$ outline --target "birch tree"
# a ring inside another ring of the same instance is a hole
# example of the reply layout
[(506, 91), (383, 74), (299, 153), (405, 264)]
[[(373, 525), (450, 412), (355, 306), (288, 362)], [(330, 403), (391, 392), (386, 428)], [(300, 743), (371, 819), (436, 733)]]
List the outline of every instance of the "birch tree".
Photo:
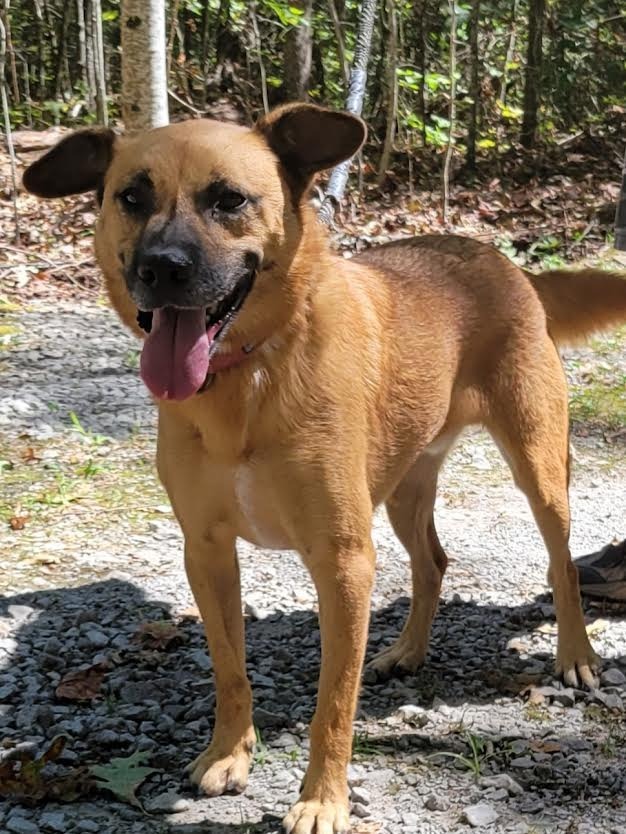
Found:
[(122, 116), (127, 130), (147, 129), (167, 124), (169, 120), (166, 65), (165, 8), (164, 0), (122, 0), (121, 18), (122, 68)]
[[(346, 106), (346, 110), (357, 115), (361, 115), (363, 107), (367, 78), (367, 69), (369, 61), (377, 7), (377, 0), (363, 0), (359, 16), (359, 21), (354, 52), (354, 58), (351, 71)], [(331, 174), (323, 202), (319, 211), (319, 220), (327, 225), (331, 225), (333, 220), (336, 208), (343, 196), (347, 182), (350, 168), (351, 160), (347, 160), (334, 168)]]

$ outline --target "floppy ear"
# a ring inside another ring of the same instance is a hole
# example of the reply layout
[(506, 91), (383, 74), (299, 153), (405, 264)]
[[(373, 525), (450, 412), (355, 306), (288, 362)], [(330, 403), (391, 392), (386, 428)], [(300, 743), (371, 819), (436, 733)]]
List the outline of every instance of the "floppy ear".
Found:
[(113, 131), (106, 129), (86, 129), (72, 134), (63, 139), (49, 151), (26, 169), (23, 176), (23, 184), (27, 191), (41, 197), (50, 198), (102, 189), (104, 177), (113, 156), (113, 148), (116, 137)]
[(304, 103), (296, 103), (280, 107), (261, 119), (257, 124), (257, 130), (263, 134), (270, 147), (279, 158), (288, 172), (299, 180), (307, 182), (316, 172), (333, 167), (337, 164), (352, 157), (359, 149), (365, 140), (367, 132), (364, 122), (357, 116)]

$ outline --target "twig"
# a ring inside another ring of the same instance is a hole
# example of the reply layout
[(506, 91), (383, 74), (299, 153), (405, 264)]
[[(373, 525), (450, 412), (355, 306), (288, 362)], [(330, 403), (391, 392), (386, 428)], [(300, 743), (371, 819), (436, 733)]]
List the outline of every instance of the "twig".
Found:
[(6, 52), (7, 44), (6, 29), (4, 23), (0, 17), (0, 93), (2, 104), (3, 115), (7, 148), (9, 154), (12, 180), (12, 198), (14, 217), (15, 238), (16, 242), (20, 237), (20, 227), (17, 203), (17, 170), (15, 153), (12, 140), (10, 117), (6, 87), (5, 67), (6, 63)]
[(201, 117), (206, 115), (210, 111), (206, 110), (201, 110), (197, 108), (188, 102), (179, 97), (178, 95), (168, 88), (168, 95), (178, 103), (185, 108), (196, 115)]

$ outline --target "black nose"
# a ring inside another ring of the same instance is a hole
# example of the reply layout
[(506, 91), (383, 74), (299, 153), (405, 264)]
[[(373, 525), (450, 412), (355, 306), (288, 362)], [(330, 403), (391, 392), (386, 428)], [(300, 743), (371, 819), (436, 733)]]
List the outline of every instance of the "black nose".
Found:
[(171, 248), (152, 248), (144, 251), (138, 255), (136, 270), (141, 281), (148, 286), (156, 288), (185, 282), (191, 275), (193, 264), (192, 260), (182, 249)]

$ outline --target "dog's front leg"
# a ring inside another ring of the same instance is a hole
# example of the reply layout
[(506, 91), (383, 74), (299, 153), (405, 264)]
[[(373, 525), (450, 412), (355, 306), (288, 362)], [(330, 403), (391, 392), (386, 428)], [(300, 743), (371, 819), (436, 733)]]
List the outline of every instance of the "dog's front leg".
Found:
[(217, 525), (209, 535), (205, 534), (198, 542), (186, 537), (185, 565), (191, 588), (202, 617), (213, 662), (216, 688), (216, 708), (215, 723), (211, 744), (188, 768), (191, 780), (207, 795), (214, 796), (227, 792), (242, 792), (246, 787), (251, 756), (255, 740), (252, 718), (251, 689), (246, 675), (245, 660), (244, 627), (241, 602), (239, 568), (235, 547), (235, 538), (230, 530)]
[(310, 760), (299, 801), (290, 811), (283, 824), (288, 834), (336, 834), (349, 829), (349, 810), (347, 772), (352, 746), (352, 725), (355, 711), (366, 644), (371, 594), (375, 567), (375, 554), (370, 540), (337, 549), (331, 547), (329, 551), (304, 558), (318, 591), (322, 657), (317, 707), (311, 726)]

